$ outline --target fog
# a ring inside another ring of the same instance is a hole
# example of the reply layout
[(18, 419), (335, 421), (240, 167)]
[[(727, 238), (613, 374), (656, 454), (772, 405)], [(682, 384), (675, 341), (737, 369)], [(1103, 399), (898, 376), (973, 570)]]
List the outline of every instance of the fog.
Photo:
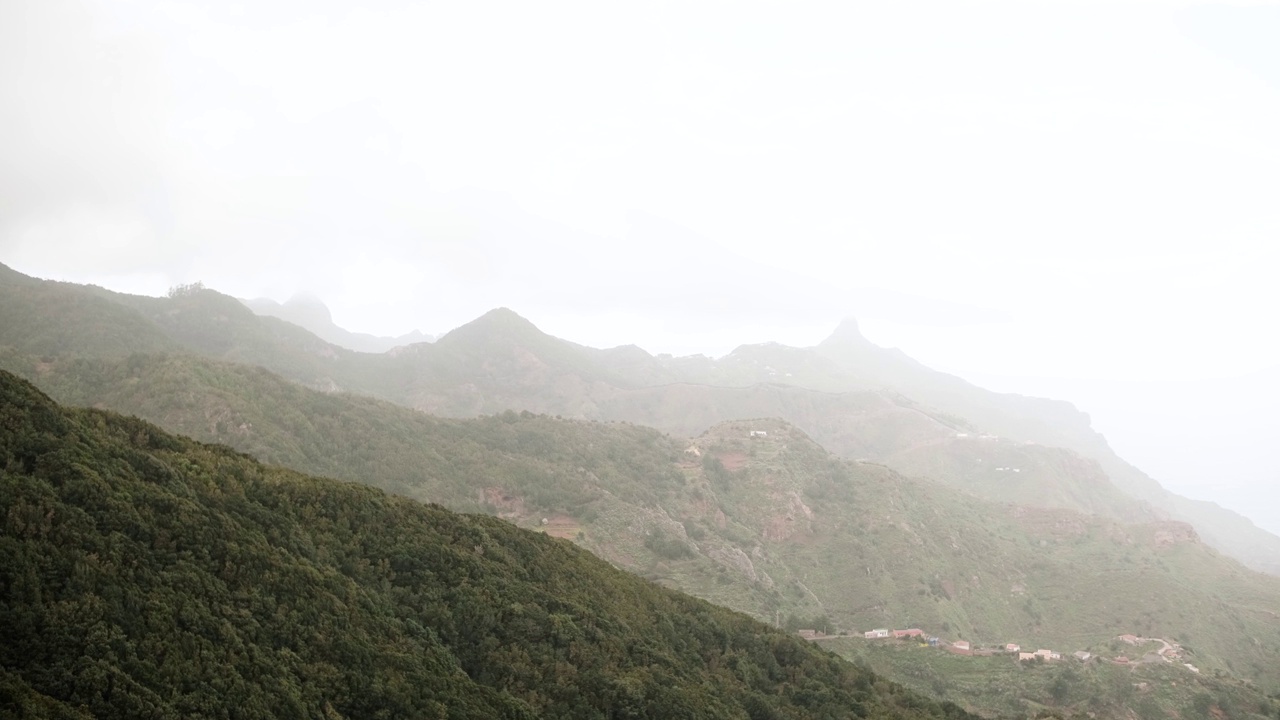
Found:
[(319, 295), (343, 328), (376, 334), (441, 333), (498, 306), (510, 306), (552, 334), (596, 347), (635, 342), (651, 352), (723, 354), (742, 342), (817, 343), (846, 315), (856, 315), (869, 339), (992, 389), (1068, 399), (1087, 411), (1120, 454), (1178, 492), (1219, 502), (1280, 533), (1280, 459), (1270, 455), (1280, 391), (1280, 343), (1274, 330), (1280, 299), (1280, 134), (1280, 7), (1253, 4), (1107, 3), (718, 3), (495, 3), (179, 2), (43, 0), (0, 4), (0, 260), (30, 274), (149, 294), (194, 280), (242, 298)]

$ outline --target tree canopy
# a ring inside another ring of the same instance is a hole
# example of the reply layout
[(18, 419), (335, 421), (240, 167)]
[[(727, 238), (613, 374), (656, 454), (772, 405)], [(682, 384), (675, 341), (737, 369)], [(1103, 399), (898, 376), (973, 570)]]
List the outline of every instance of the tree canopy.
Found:
[(564, 541), (521, 530), (495, 518), (457, 514), (368, 487), (319, 479), (261, 464), (230, 449), (174, 437), (143, 421), (99, 411), (62, 409), (26, 382), (0, 372), (0, 579), (0, 714), (31, 717), (630, 718), (968, 717), (957, 707), (928, 700), (752, 619), (631, 576)]

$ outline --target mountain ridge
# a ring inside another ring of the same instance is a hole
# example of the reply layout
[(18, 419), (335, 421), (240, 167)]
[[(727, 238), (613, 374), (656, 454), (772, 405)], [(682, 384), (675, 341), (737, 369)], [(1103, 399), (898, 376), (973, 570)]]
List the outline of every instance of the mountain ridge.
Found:
[(243, 299), (239, 300), (257, 315), (273, 317), (298, 325), (326, 341), (349, 350), (376, 354), (386, 352), (396, 347), (423, 342), (434, 342), (436, 338), (416, 330), (397, 336), (379, 336), (368, 333), (350, 331), (337, 325), (333, 320), (331, 311), (319, 298), (309, 295), (295, 295), (282, 304), (267, 298)]
[[(897, 447), (910, 438), (883, 419), (897, 416), (938, 443), (995, 442), (1004, 453), (1036, 450), (1007, 439), (956, 438), (973, 427), (888, 392), (826, 393), (764, 382), (745, 387), (682, 386), (670, 396), (675, 413), (705, 407), (706, 438), (674, 443), (649, 430), (623, 424), (591, 423), (572, 425), (506, 409), (463, 425), (339, 393), (321, 395), (240, 363), (216, 365), (182, 354), (128, 356), (115, 361), (66, 357), (35, 358), (0, 349), (0, 366), (23, 364), (25, 374), (62, 396), (82, 383), (80, 402), (142, 414), (203, 439), (226, 443), (258, 455), (307, 446), (300, 467), (380, 485), (423, 501), (444, 500), (577, 540), (620, 566), (767, 620), (776, 607), (809, 619), (824, 611), (853, 627), (911, 624), (977, 639), (1053, 640), (1084, 629), (1095, 641), (1128, 626), (1180, 637), (1178, 628), (1190, 628), (1194, 637), (1210, 636), (1193, 617), (1233, 617), (1251, 627), (1257, 621), (1244, 606), (1269, 607), (1275, 598), (1247, 588), (1258, 580), (1232, 573), (1191, 535), (1170, 524), (1132, 531), (1057, 510), (1032, 511), (1017, 518), (939, 489), (934, 483), (899, 477), (866, 462), (847, 469), (814, 445), (820, 434), (766, 419), (799, 397), (862, 403), (863, 424), (848, 426), (849, 438), (867, 444), (882, 429)], [(1153, 603), (1150, 615), (1056, 618), (1059, 598), (1074, 598), (1077, 585), (1096, 588), (1076, 598), (1080, 607), (1097, 609), (1097, 588)], [(389, 435), (396, 424), (449, 429), (457, 436), (496, 433), (497, 444), (447, 453), (441, 441), (402, 434), (398, 448), (358, 440)], [(214, 296), (169, 298), (146, 312), (187, 314), (215, 329), (244, 315), (218, 314), (224, 302)], [(1264, 667), (1272, 661), (1236, 651), (1226, 635), (1199, 648), (1209, 669)], [(1109, 557), (1102, 566), (1133, 578), (1109, 584), (1053, 570), (1036, 582), (1010, 571), (1065, 567), (1063, 560), (1090, 568)], [(626, 403), (611, 409), (624, 419), (635, 409), (624, 405), (658, 398), (645, 386), (626, 391), (612, 385), (600, 399)], [(538, 452), (592, 445), (627, 461), (623, 465), (588, 456), (551, 462)], [(913, 516), (904, 509), (929, 507), (940, 499), (972, 516), (1008, 518), (976, 524), (948, 511), (943, 519)], [(813, 567), (869, 567), (866, 584), (842, 585), (858, 578), (815, 577)], [(1172, 582), (1183, 575), (1232, 599), (1228, 610)], [(620, 434), (573, 440), (560, 436), (568, 427), (610, 429)], [(730, 408), (742, 421), (715, 420), (747, 392), (759, 394), (758, 404)], [(271, 338), (280, 323), (258, 318), (246, 338)], [(865, 488), (835, 504), (844, 482), (834, 478), (857, 479)], [(435, 485), (444, 477), (485, 478), (483, 485)], [(799, 553), (806, 542), (839, 549), (828, 556)], [(466, 457), (508, 457), (506, 466), (478, 466)], [(922, 542), (929, 552), (919, 557), (900, 541)], [(883, 507), (889, 517), (838, 509)], [(768, 429), (769, 440), (749, 441), (750, 429)], [(1116, 538), (1134, 543), (1131, 556), (1113, 546)], [(705, 497), (684, 496), (678, 476)], [(993, 591), (1004, 586), (1025, 588), (1009, 598)], [(319, 355), (321, 363), (341, 363), (344, 354)], [(841, 412), (824, 407), (816, 417), (851, 416)], [(92, 395), (86, 388), (100, 380), (107, 393)], [(404, 349), (403, 356), (433, 352), (429, 347)], [(1029, 533), (1024, 549), (1005, 543)], [(691, 406), (686, 395), (695, 391), (707, 396)], [(1057, 561), (1028, 555), (1027, 551), (1052, 553)], [(693, 462), (689, 444), (703, 451)], [(931, 568), (930, 556), (946, 564)]]
[[(576, 418), (638, 422), (689, 435), (691, 417), (707, 425), (737, 417), (782, 414), (809, 430), (822, 443), (852, 458), (888, 459), (908, 448), (884, 443), (893, 437), (881, 432), (875, 448), (862, 440), (873, 427), (870, 415), (849, 412), (844, 403), (816, 403), (814, 391), (878, 393), (898, 407), (903, 440), (951, 431), (987, 433), (1050, 447), (1065, 447), (1099, 462), (1107, 476), (1131, 500), (1082, 506), (1136, 520), (1134, 502), (1151, 504), (1155, 513), (1190, 521), (1207, 541), (1261, 569), (1280, 575), (1280, 538), (1261, 530), (1234, 512), (1174, 495), (1111, 452), (1104, 439), (1089, 427), (1087, 417), (1067, 403), (985, 391), (956, 377), (937, 373), (900, 354), (870, 346), (855, 353), (870, 359), (862, 365), (850, 365), (848, 354), (832, 349), (759, 346), (717, 359), (656, 357), (637, 349), (621, 353), (587, 348), (549, 336), (509, 309), (498, 313), (444, 344), (414, 344), (380, 355), (360, 354), (329, 344), (293, 324), (253, 315), (232, 299), (207, 289), (170, 298), (144, 298), (31, 279), (15, 280), (13, 272), (0, 279), (14, 317), (44, 316), (36, 328), (76, 329), (86, 337), (104, 334), (103, 328), (133, 323), (157, 350), (173, 349), (173, 342), (211, 357), (261, 365), (315, 389), (364, 393), (440, 415), (467, 416), (517, 409)], [(114, 307), (104, 321), (91, 324), (59, 322), (56, 312), (65, 297), (83, 305), (98, 302), (134, 309), (153, 327)], [(0, 330), (0, 341), (24, 353), (47, 353), (50, 345), (16, 331), (19, 322)], [(936, 479), (962, 486), (969, 469), (935, 464)], [(1058, 473), (1042, 477), (1045, 482), (1094, 485), (1091, 479)], [(1065, 487), (1044, 494), (1068, 503), (1078, 491)], [(969, 486), (970, 491), (996, 493), (999, 487), (988, 483)], [(126, 346), (87, 351), (121, 355)], [(845, 395), (856, 406), (862, 396)]]

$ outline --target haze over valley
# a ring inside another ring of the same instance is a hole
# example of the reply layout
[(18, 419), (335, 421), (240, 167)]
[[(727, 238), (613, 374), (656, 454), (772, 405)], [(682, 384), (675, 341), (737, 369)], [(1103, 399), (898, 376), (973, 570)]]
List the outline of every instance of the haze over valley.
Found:
[(515, 4), (53, 0), (0, 3), (0, 629), (0, 717), (867, 718), (1280, 719), (1280, 472), (1272, 409), (1279, 405), (1280, 209), (1280, 9), (1271, 3), (1031, 2)]
[(1153, 666), (1116, 661), (1086, 671), (1063, 665), (1048, 678), (1024, 675), (995, 696), (976, 693), (944, 673), (923, 682), (908, 669), (921, 661), (859, 645), (831, 647), (917, 689), (986, 713), (1055, 706), (1111, 714), (1136, 707), (1116, 683), (1129, 676), (1173, 672), (1186, 690), (1149, 699), (1146, 712), (1180, 712), (1207, 698), (1261, 708), (1270, 684), (1277, 580), (1280, 539), (1219, 508), (1177, 498), (1116, 456), (1067, 403), (991, 393), (869, 343), (851, 320), (814, 348), (748, 345), (723, 358), (652, 356), (632, 346), (600, 351), (554, 338), (508, 308), (494, 310), (436, 340), (373, 354), (343, 349), (276, 317), (255, 315), (243, 302), (199, 286), (179, 287), (162, 299), (119, 294), (92, 287), (46, 281), (4, 270), (0, 368), (27, 377), (63, 402), (124, 412), (306, 472), (330, 475), (458, 510), (496, 515), (522, 527), (564, 538), (654, 582), (701, 596), (787, 630), (820, 625), (836, 639), (868, 626), (923, 626), (954, 650), (961, 641), (983, 649), (1025, 643), (1120, 659), (1116, 636), (1172, 638), (1179, 648)]

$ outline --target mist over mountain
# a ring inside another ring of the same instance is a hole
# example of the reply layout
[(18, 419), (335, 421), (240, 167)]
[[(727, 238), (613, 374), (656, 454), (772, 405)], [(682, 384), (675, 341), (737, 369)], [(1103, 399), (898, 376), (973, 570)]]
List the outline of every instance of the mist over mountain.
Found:
[[(1101, 652), (1122, 629), (1194, 643), (1198, 668), (1268, 681), (1274, 625), (1264, 609), (1280, 601), (1280, 580), (1249, 572), (1205, 547), (1185, 524), (1165, 522), (1124, 525), (1095, 516), (988, 503), (923, 479), (912, 481), (875, 464), (838, 462), (792, 426), (770, 419), (724, 423), (691, 440), (679, 440), (630, 424), (576, 422), (512, 412), (470, 420), (443, 420), (369, 398), (308, 390), (258, 369), (186, 355), (133, 356), (113, 362), (72, 359), (28, 364), (26, 372), (59, 397), (151, 418), (197, 438), (229, 445), (290, 467), (360, 482), (455, 509), (494, 514), (518, 525), (573, 540), (623, 569), (792, 629), (821, 623), (846, 630), (903, 623), (990, 646), (1012, 641)], [(1095, 709), (1125, 707), (1125, 699), (1108, 690)], [(990, 691), (979, 698), (957, 690), (956, 702), (990, 704)], [(1174, 681), (1191, 688), (1199, 682), (1183, 669)], [(911, 680), (901, 667), (890, 667), (891, 677)], [(1229, 690), (1209, 684), (1201, 689), (1218, 695)], [(1188, 707), (1185, 696), (1171, 706)]]
[(1271, 410), (1280, 404), (1280, 242), (1280, 8), (1269, 2), (1120, 2), (650, 3), (193, 2), (45, 0), (0, 5), (0, 718), (304, 719), (605, 718), (1113, 720), (1280, 720), (1280, 470)]
[(416, 330), (398, 337), (380, 337), (365, 333), (351, 332), (334, 323), (330, 310), (317, 296), (306, 294), (298, 294), (281, 304), (265, 297), (241, 301), (258, 315), (279, 318), (304, 328), (327, 342), (351, 350), (370, 353), (382, 353), (399, 346), (422, 342), (433, 342), (436, 338)]
[[(813, 348), (791, 348), (773, 343), (743, 346), (723, 358), (653, 356), (635, 347), (599, 351), (552, 337), (510, 309), (497, 309), (442, 336), (436, 343), (405, 346), (376, 356), (338, 348), (293, 324), (253, 315), (242, 303), (208, 289), (180, 292), (168, 298), (144, 298), (67, 284), (43, 282), (10, 271), (1, 287), (11, 312), (44, 320), (8, 325), (0, 341), (26, 353), (49, 347), (49, 328), (78, 328), (81, 318), (60, 316), (71, 303), (132, 307), (151, 323), (132, 332), (212, 357), (256, 364), (317, 389), (365, 393), (438, 415), (464, 417), (515, 409), (575, 418), (636, 422), (688, 437), (718, 421), (776, 415), (796, 424), (830, 449), (848, 457), (900, 463), (903, 471), (931, 471), (932, 477), (996, 499), (1033, 501), (1048, 506), (1100, 512), (1126, 521), (1163, 516), (1191, 523), (1206, 542), (1260, 570), (1280, 574), (1280, 539), (1215, 504), (1178, 497), (1114, 454), (1082, 414), (1068, 403), (986, 391), (955, 376), (935, 372), (899, 352), (869, 344), (853, 322), (844, 322), (828, 340)], [(1099, 464), (1101, 474), (1084, 462), (1063, 463), (1049, 458), (1030, 464), (1028, 475), (1000, 471), (997, 459), (984, 457), (988, 443), (1024, 443), (1022, 454), (1038, 455), (1063, 447)], [(85, 330), (83, 338), (115, 334), (97, 322)], [(101, 349), (115, 355), (124, 349), (106, 345)], [(97, 313), (121, 313), (120, 307), (106, 307)], [(137, 316), (124, 314), (121, 320), (138, 324)], [(978, 463), (991, 470), (974, 475)]]
[[(1217, 674), (1198, 692), (1260, 704), (1245, 680), (1267, 686), (1280, 585), (1218, 554), (1212, 507), (1189, 507), (1192, 525), (1121, 487), (1092, 452), (1107, 448), (1082, 415), (1065, 403), (990, 393), (871, 343), (848, 321), (820, 346), (743, 345), (721, 358), (654, 356), (634, 346), (597, 350), (550, 336), (509, 308), (496, 309), (438, 339), (371, 355), (340, 348), (287, 321), (256, 315), (236, 300), (203, 287), (177, 288), (166, 298), (147, 298), (0, 272), (0, 300), (12, 321), (0, 325), (0, 366), (26, 377), (64, 402), (135, 414), (165, 427), (300, 470), (367, 484), (453, 509), (497, 515), (516, 525), (565, 537), (634, 574), (791, 628), (826, 624), (851, 632), (867, 626), (923, 626), (948, 638), (998, 645), (1013, 641), (1108, 653), (1114, 635), (1135, 631), (1193, 645), (1197, 665)], [(1134, 706), (1105, 677), (1069, 680), (1103, 714)], [(1220, 519), (1252, 543), (1241, 558), (1263, 568), (1272, 551), (1268, 535), (1230, 515)], [(1001, 703), (1052, 702), (1046, 687), (1013, 685), (1000, 690)], [(932, 688), (974, 709), (989, 706), (968, 690)], [(1182, 712), (1197, 694), (1164, 697), (1159, 706)], [(894, 678), (910, 680), (910, 670), (877, 656)], [(137, 337), (138, 353), (117, 338), (125, 330)]]

